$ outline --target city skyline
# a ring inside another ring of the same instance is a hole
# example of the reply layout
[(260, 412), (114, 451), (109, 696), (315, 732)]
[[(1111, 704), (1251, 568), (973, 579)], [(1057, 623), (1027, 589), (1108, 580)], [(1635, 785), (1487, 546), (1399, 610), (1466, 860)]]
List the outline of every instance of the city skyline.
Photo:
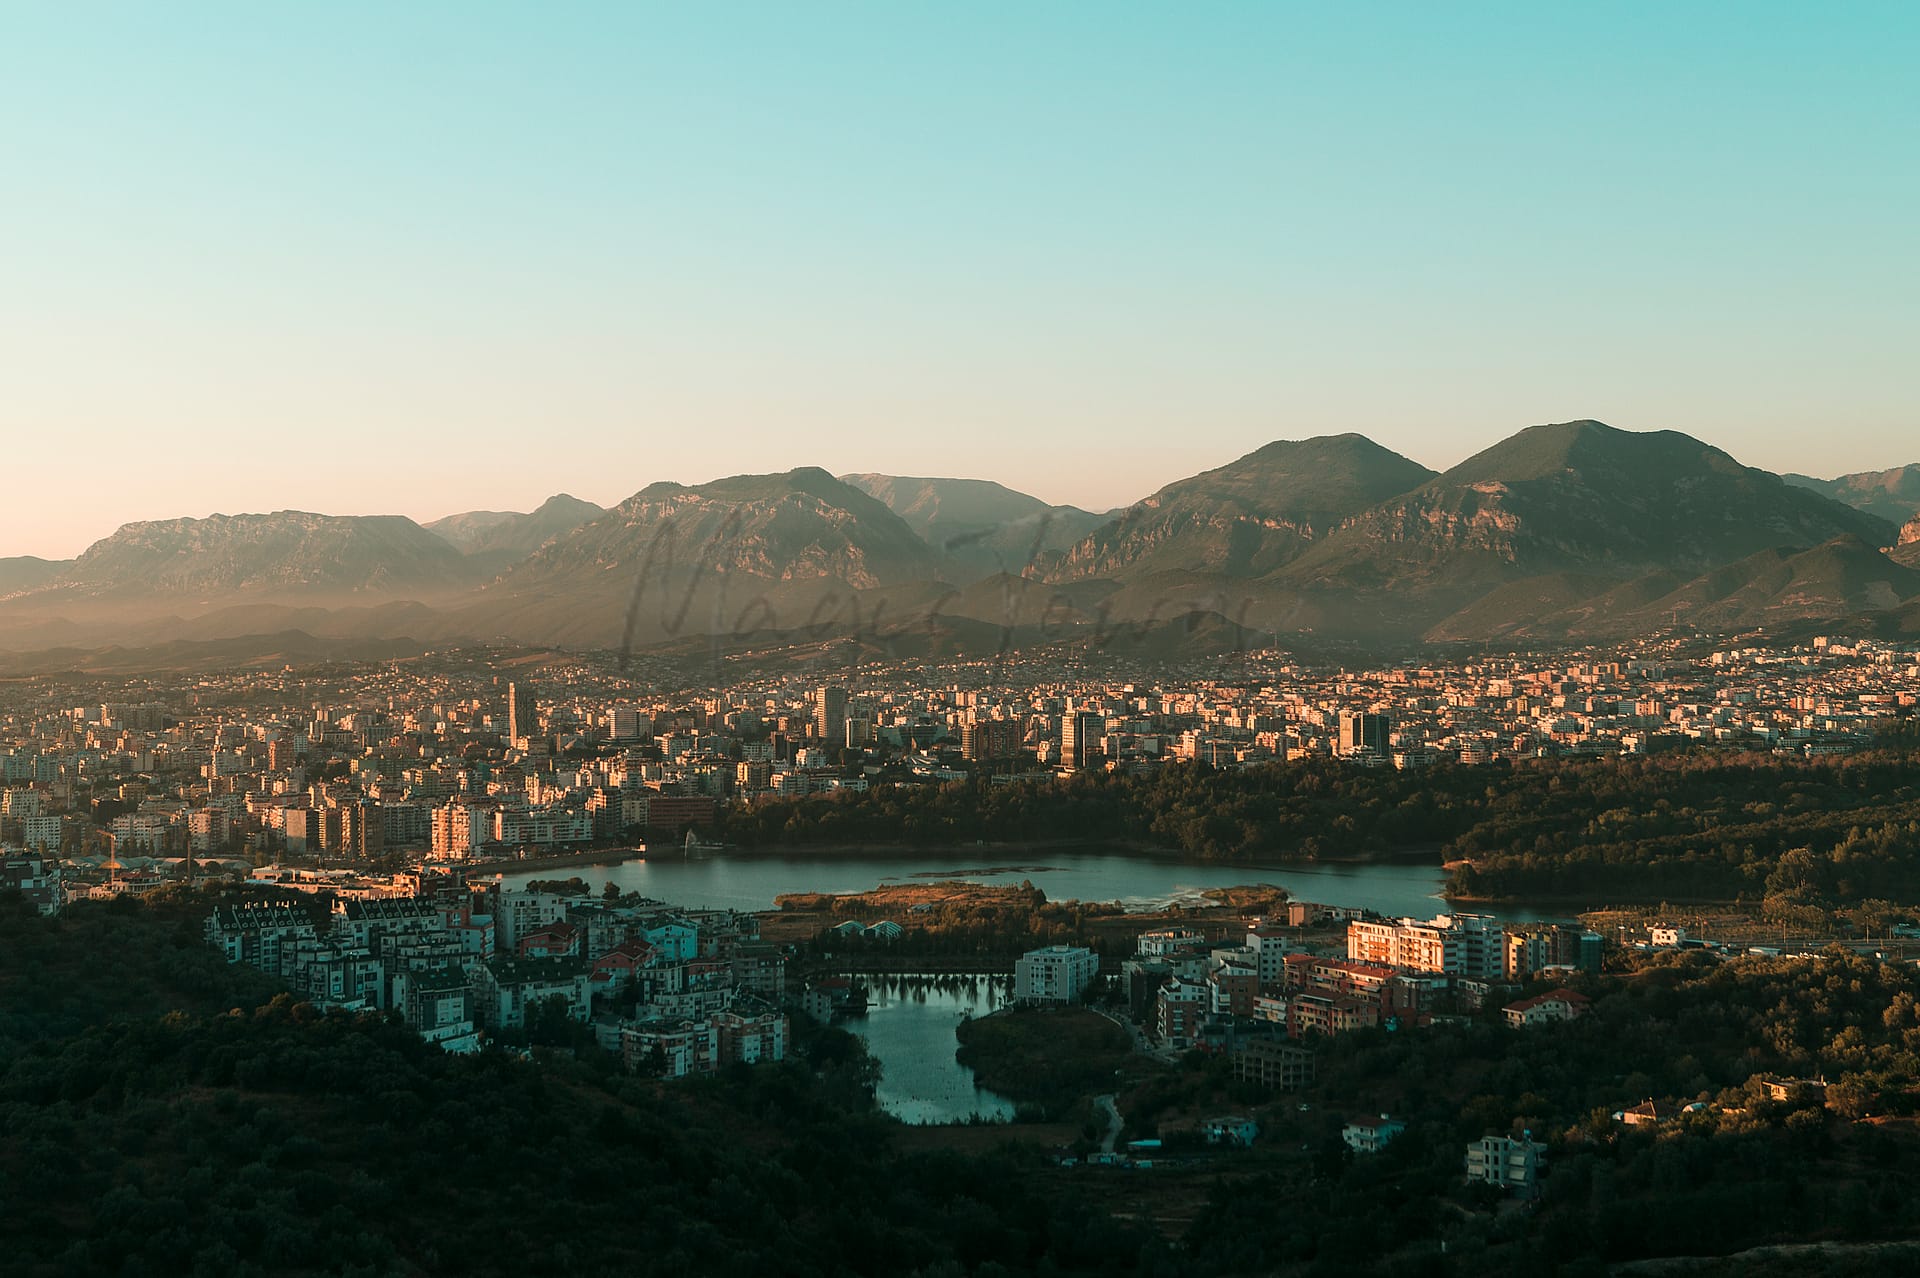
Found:
[(581, 6), (565, 14), (355, 6), (269, 12), (203, 5), (17, 10), (0, 18), (0, 104), (10, 116), (0, 228), (18, 245), (0, 300), (10, 359), (0, 381), (15, 465), (36, 474), (39, 500), (0, 511), (0, 551), (65, 556), (125, 520), (291, 507), (432, 517), (464, 508), (521, 509), (558, 490), (608, 504), (648, 482), (797, 467), (988, 477), (1056, 501), (1103, 511), (1274, 439), (1356, 431), (1436, 468), (1529, 423), (1591, 417), (1636, 429), (1683, 429), (1765, 469), (1837, 474), (1910, 462), (1916, 402), (1905, 370), (1920, 272), (1904, 226), (1920, 176), (1892, 160), (1920, 111), (1907, 80), (1920, 18), (1899, 5), (1817, 14), (1636, 6), (1593, 12), (1260, 9), (1209, 18), (1065, 7), (1044, 13), (867, 9), (846, 22), (764, 5), (721, 16), (649, 6)]

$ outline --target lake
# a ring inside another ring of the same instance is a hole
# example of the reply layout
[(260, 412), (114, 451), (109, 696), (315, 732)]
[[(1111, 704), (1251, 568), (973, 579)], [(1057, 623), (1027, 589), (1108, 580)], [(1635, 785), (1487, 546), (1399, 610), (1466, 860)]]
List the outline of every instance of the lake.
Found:
[[(772, 909), (777, 895), (798, 892), (849, 893), (884, 885), (949, 879), (1011, 885), (1029, 879), (1051, 899), (1114, 902), (1138, 911), (1202, 902), (1205, 889), (1260, 883), (1284, 886), (1297, 899), (1370, 909), (1389, 917), (1427, 917), (1446, 911), (1443, 870), (1438, 864), (1397, 862), (1369, 863), (1269, 864), (1190, 862), (1126, 852), (1089, 850), (1024, 851), (995, 848), (966, 848), (909, 854), (763, 854), (721, 850), (688, 856), (672, 847), (648, 859), (609, 865), (513, 871), (503, 877), (510, 886), (534, 879), (583, 878), (596, 893), (609, 880), (622, 889), (688, 908)], [(1567, 910), (1504, 904), (1489, 911), (1519, 922), (1571, 917)]]
[(964, 1016), (986, 1015), (1004, 1002), (1006, 990), (983, 977), (945, 977), (884, 976), (856, 978), (868, 983), (870, 1000), (867, 1014), (838, 1020), (836, 1024), (862, 1038), (883, 1071), (875, 1093), (878, 1104), (887, 1113), (909, 1124), (955, 1123), (978, 1117), (1000, 1122), (1012, 1119), (1015, 1106), (1010, 1100), (976, 1085), (972, 1071), (957, 1061), (955, 1029)]

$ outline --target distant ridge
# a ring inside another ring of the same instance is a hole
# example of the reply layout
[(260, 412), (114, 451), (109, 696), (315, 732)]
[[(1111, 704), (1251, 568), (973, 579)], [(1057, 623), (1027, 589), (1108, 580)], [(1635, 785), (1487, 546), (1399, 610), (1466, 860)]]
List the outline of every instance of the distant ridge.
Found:
[(1790, 473), (1782, 476), (1788, 483), (1817, 492), (1898, 524), (1904, 523), (1920, 512), (1920, 462), (1880, 471), (1855, 473), (1828, 480)]
[[(424, 645), (489, 641), (698, 654), (842, 650), (874, 659), (1060, 644), (1168, 660), (1268, 643), (1284, 647), (1612, 639), (1638, 634), (1848, 625), (1876, 633), (1920, 633), (1920, 515), (1896, 521), (1738, 461), (1721, 449), (1676, 431), (1633, 432), (1585, 419), (1526, 428), (1439, 474), (1354, 433), (1278, 442), (1165, 486), (1126, 510), (1103, 515), (1052, 505), (992, 481), (831, 473), (812, 467), (691, 484), (650, 483), (609, 511), (560, 493), (529, 513), (470, 511), (423, 526), (397, 516), (338, 516), (292, 511), (127, 524), (72, 561), (0, 560), (0, 650), (57, 653), (105, 643), (158, 654), (177, 641), (206, 645), (296, 632), (301, 653), (403, 637)], [(1912, 467), (1835, 480), (1859, 502), (1902, 499)]]
[(477, 568), (489, 576), (528, 556), (551, 541), (606, 513), (604, 507), (562, 493), (549, 498), (531, 513), (476, 511), (447, 516), (423, 526), (475, 562)]
[(1071, 506), (1055, 506), (992, 481), (965, 479), (905, 477), (868, 473), (843, 475), (842, 480), (882, 501), (931, 547), (977, 574), (1045, 568), (1106, 518)]
[(48, 582), (48, 587), (78, 597), (107, 598), (165, 595), (334, 597), (380, 595), (409, 591), (440, 593), (472, 584), (472, 574), (456, 551), (412, 521), (400, 516), (336, 516), (297, 511), (263, 514), (217, 515), (127, 524), (91, 546)]
[(71, 566), (72, 561), (54, 561), (32, 556), (0, 558), (0, 598), (20, 591), (33, 589), (43, 585)]

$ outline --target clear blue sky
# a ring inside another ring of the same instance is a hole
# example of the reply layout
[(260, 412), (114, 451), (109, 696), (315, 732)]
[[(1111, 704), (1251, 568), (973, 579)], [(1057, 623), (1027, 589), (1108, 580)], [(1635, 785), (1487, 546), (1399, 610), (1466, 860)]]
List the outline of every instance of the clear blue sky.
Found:
[(798, 466), (993, 477), (1053, 500), (1105, 508), (1277, 438), (1356, 430), (1440, 468), (1529, 423), (1592, 416), (1629, 429), (1682, 428), (1761, 466), (1829, 474), (1920, 460), (1920, 4), (956, 4), (0, 3), (0, 408), (12, 499), (0, 505), (0, 553), (70, 554), (125, 519), (279, 507), (434, 516), (473, 507), (526, 508), (558, 489), (610, 504), (649, 482)]

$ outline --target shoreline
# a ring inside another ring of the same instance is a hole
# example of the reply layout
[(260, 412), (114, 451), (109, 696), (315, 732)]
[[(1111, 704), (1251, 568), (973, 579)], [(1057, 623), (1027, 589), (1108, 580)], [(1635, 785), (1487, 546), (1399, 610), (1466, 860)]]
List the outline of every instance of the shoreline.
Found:
[(708, 852), (706, 856), (782, 859), (829, 857), (845, 860), (915, 858), (941, 859), (951, 855), (1007, 853), (1082, 852), (1104, 855), (1121, 854), (1146, 860), (1210, 867), (1243, 866), (1250, 870), (1267, 870), (1349, 866), (1416, 865), (1444, 868), (1437, 847), (1412, 848), (1342, 857), (1303, 858), (1277, 854), (1249, 860), (1196, 857), (1166, 846), (1125, 840), (1087, 839), (996, 841), (934, 845), (918, 844), (796, 844), (726, 845)]
[(1508, 896), (1461, 895), (1444, 897), (1447, 901), (1479, 906), (1521, 905), (1577, 908), (1579, 915), (1655, 908), (1665, 905), (1678, 909), (1695, 908), (1735, 909), (1756, 904), (1732, 898), (1683, 898), (1667, 897), (1643, 900), (1617, 900), (1601, 905), (1587, 905), (1586, 898), (1560, 897), (1549, 895), (1520, 897)]
[[(1284, 875), (1291, 871), (1360, 869), (1376, 866), (1419, 866), (1445, 871), (1436, 847), (1404, 849), (1362, 857), (1246, 861), (1191, 857), (1166, 847), (1129, 841), (1060, 839), (924, 846), (912, 844), (780, 844), (704, 849), (687, 858), (676, 843), (654, 853), (632, 847), (595, 849), (551, 858), (432, 863), (465, 867), (470, 873), (537, 876), (560, 870), (615, 866), (629, 862), (779, 861), (851, 863), (914, 860), (926, 865), (920, 875), (930, 881), (942, 875), (963, 876), (987, 865), (1002, 873), (1047, 870), (1047, 853), (1124, 857), (1157, 864), (1244, 870), (1248, 876), (1234, 887), (1286, 887), (1285, 883), (1262, 882), (1261, 875)], [(1575, 915), (1615, 909), (1644, 909), (1666, 904), (1682, 908), (1732, 908), (1737, 902), (1725, 899), (1616, 899), (1594, 906), (1588, 897), (1446, 894), (1444, 876), (1437, 902), (1459, 908), (1519, 906), (1536, 910), (1564, 908)]]
[(601, 865), (615, 865), (636, 859), (645, 860), (647, 853), (637, 848), (602, 849), (552, 857), (543, 857), (523, 860), (445, 861), (424, 861), (423, 866), (459, 867), (480, 874), (535, 872), (551, 869), (580, 868)]

